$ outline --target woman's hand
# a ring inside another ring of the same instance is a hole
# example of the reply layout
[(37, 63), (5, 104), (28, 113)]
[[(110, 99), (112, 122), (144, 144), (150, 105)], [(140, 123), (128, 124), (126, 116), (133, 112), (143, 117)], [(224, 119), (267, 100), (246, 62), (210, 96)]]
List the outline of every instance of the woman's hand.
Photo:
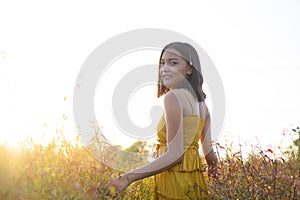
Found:
[(214, 178), (216, 178), (218, 174), (218, 169), (217, 165), (210, 165), (208, 168), (208, 176)]
[[(126, 174), (124, 175), (123, 175), (113, 179), (106, 184), (104, 188), (105, 190), (105, 194), (108, 195), (112, 195), (117, 196), (120, 192), (124, 190), (128, 187), (130, 183), (128, 178), (127, 178)], [(110, 190), (114, 190), (114, 193), (116, 194), (111, 194), (112, 191)], [(112, 189), (113, 186), (115, 189), (116, 190)]]

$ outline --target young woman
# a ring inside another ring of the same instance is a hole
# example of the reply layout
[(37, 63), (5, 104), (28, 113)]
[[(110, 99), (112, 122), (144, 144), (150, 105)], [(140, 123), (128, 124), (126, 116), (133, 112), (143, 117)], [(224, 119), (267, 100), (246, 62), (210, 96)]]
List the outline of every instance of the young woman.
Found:
[(202, 89), (203, 79), (198, 55), (195, 49), (187, 43), (175, 42), (164, 47), (160, 57), (157, 97), (164, 95), (164, 111), (157, 126), (157, 135), (159, 143), (157, 146), (157, 158), (149, 164), (134, 170), (112, 180), (106, 186), (108, 194), (109, 192), (109, 187), (114, 186), (117, 192), (122, 191), (128, 187), (131, 183), (137, 180), (154, 175), (155, 184), (154, 199), (187, 199), (190, 197), (194, 199), (204, 199), (207, 193), (206, 180), (204, 164), (199, 155), (198, 149), (199, 147), (198, 142), (200, 139), (208, 168), (208, 174), (217, 167), (217, 158), (211, 146), (211, 118), (207, 107), (204, 101), (206, 96)]

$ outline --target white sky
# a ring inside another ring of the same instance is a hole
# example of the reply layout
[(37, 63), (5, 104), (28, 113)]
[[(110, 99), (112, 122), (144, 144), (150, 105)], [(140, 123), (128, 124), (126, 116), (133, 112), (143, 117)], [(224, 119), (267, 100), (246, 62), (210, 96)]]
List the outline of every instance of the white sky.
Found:
[[(239, 138), (244, 141), (256, 142), (256, 135), (262, 144), (279, 145), (283, 137), (282, 133), (284, 129), (300, 125), (300, 97), (299, 93), (300, 81), (300, 13), (300, 1), (204, 1), (107, 1), (103, 4), (99, 1), (1, 1), (0, 12), (0, 85), (1, 92), (0, 105), (0, 142), (7, 140), (11, 142), (28, 134), (39, 138), (43, 133), (49, 135), (64, 124), (66, 131), (71, 134), (75, 132), (72, 114), (72, 97), (76, 77), (85, 59), (100, 44), (115, 35), (138, 28), (160, 28), (172, 30), (185, 35), (198, 43), (206, 52), (215, 64), (224, 84), (226, 99), (226, 118), (222, 135), (230, 133), (232, 139)], [(69, 118), (64, 122), (61, 117), (64, 113)], [(156, 61), (145, 61), (146, 65)], [(144, 119), (148, 119), (148, 112)], [(63, 101), (66, 95), (68, 100)]]

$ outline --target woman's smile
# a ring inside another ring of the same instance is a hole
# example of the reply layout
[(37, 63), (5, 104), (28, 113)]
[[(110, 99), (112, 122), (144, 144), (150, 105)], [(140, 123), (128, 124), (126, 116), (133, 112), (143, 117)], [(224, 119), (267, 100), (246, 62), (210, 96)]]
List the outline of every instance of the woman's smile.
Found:
[(173, 75), (168, 74), (164, 75), (162, 75), (162, 79), (164, 80), (168, 80), (173, 77), (171, 76)]

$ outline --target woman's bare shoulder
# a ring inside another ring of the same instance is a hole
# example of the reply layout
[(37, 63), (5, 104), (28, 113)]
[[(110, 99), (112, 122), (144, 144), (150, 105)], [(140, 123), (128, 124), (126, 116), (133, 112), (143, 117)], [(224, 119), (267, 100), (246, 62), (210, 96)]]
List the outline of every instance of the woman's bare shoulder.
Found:
[(178, 105), (182, 105), (183, 99), (182, 89), (171, 89), (173, 90), (169, 90), (166, 94), (164, 98), (164, 103), (177, 103)]

